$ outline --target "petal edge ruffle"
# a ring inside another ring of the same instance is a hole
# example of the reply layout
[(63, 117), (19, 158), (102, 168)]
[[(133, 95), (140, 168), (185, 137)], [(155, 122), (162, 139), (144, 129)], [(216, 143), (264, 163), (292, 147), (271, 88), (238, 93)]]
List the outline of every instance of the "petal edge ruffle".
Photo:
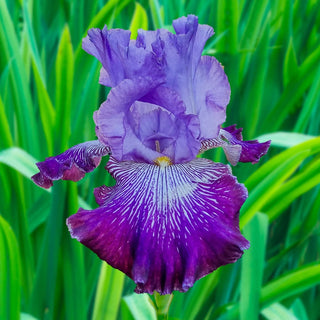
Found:
[(53, 180), (65, 180), (80, 181), (85, 175), (85, 174), (95, 169), (99, 164), (102, 156), (110, 154), (110, 148), (96, 140), (79, 144), (56, 156), (47, 158), (45, 161), (37, 163), (40, 172), (30, 178), (39, 186), (43, 188), (50, 188), (53, 184)]
[(240, 233), (238, 214), (240, 208), (247, 196), (247, 191), (231, 174), (228, 166), (205, 159), (196, 159), (187, 163), (160, 167), (152, 164), (128, 162), (118, 162), (111, 158), (106, 166), (117, 181), (116, 187), (100, 187), (95, 193), (101, 207), (88, 211), (81, 209), (74, 215), (68, 218), (67, 223), (72, 236), (85, 245), (112, 266), (121, 270), (137, 283), (136, 292), (140, 293), (157, 291), (162, 294), (167, 294), (175, 290), (186, 291), (199, 279), (222, 265), (237, 261), (250, 244)]

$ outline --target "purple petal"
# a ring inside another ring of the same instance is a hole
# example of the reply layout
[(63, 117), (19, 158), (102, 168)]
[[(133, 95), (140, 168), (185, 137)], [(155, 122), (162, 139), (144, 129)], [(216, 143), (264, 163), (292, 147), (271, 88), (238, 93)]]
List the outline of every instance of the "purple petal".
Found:
[(194, 82), (195, 100), (199, 106), (197, 113), (199, 117), (201, 125), (201, 138), (204, 139), (216, 138), (218, 136), (221, 124), (225, 122), (226, 116), (226, 107), (230, 99), (230, 86), (226, 74), (225, 74), (221, 65), (214, 57), (203, 56), (198, 66)]
[(40, 172), (32, 177), (32, 180), (41, 187), (46, 188), (50, 188), (53, 184), (53, 180), (61, 180), (59, 179), (67, 180), (78, 181), (84, 177), (86, 173), (91, 171), (96, 168), (99, 164), (102, 156), (104, 156), (110, 153), (110, 148), (101, 143), (97, 140), (93, 141), (90, 141), (74, 146), (63, 153), (57, 156), (47, 158), (45, 161), (37, 163)]
[(243, 141), (242, 132), (242, 128), (237, 129), (235, 124), (226, 128), (220, 129), (218, 138), (206, 140), (202, 141), (202, 146), (199, 152), (203, 152), (212, 148), (218, 147), (222, 147), (225, 153), (228, 160), (232, 165), (236, 165), (239, 161), (242, 162), (248, 162), (257, 163), (262, 156), (266, 154), (269, 148), (271, 141), (260, 143), (256, 140)]
[(130, 31), (118, 29), (114, 29), (108, 30), (106, 26), (102, 30), (98, 29), (89, 29), (87, 37), (83, 39), (82, 46), (85, 51), (94, 56), (101, 62), (103, 67), (100, 76), (100, 83), (107, 86), (113, 87), (120, 83), (123, 79), (130, 79), (147, 76), (157, 78), (163, 76), (163, 72), (162, 67), (164, 62), (160, 39), (154, 39), (154, 47), (158, 49), (155, 51), (145, 49), (144, 39), (140, 36), (139, 41), (130, 40)]
[(102, 207), (88, 211), (81, 209), (74, 215), (68, 218), (67, 223), (72, 236), (92, 250), (102, 259), (114, 267), (124, 272), (137, 283), (136, 292), (141, 293), (146, 292), (151, 293), (155, 290), (162, 294), (167, 294), (175, 290), (186, 291), (193, 286), (194, 282), (222, 265), (234, 262), (242, 256), (243, 250), (249, 248), (249, 242), (240, 234), (238, 212), (247, 196), (247, 191), (232, 175), (228, 166), (205, 159), (196, 159), (188, 163), (173, 165), (168, 164), (160, 166), (145, 163), (125, 162), (118, 162), (111, 158), (106, 167), (118, 182), (114, 187), (101, 187), (95, 190), (96, 200)]
[(122, 81), (114, 88), (110, 92), (107, 101), (102, 104), (100, 108), (94, 115), (96, 126), (96, 133), (100, 141), (111, 147), (113, 157), (120, 161), (128, 160), (141, 161), (152, 163), (157, 158), (163, 156), (169, 156), (174, 163), (178, 163), (191, 160), (195, 158), (200, 148), (199, 135), (200, 137), (200, 126), (198, 117), (194, 115), (184, 115), (185, 107), (179, 96), (175, 92), (168, 88), (164, 87), (158, 87), (159, 83), (151, 78), (139, 78), (134, 80), (128, 79)]
[(168, 34), (167, 39), (164, 39), (165, 45), (165, 54), (168, 67), (166, 72), (167, 78), (166, 85), (178, 92), (185, 104), (189, 114), (195, 114), (199, 116), (201, 128), (201, 135), (202, 139), (216, 138), (218, 134), (220, 125), (225, 121), (226, 113), (226, 107), (229, 102), (230, 96), (230, 86), (227, 78), (221, 65), (215, 58), (207, 56), (201, 56), (205, 44), (208, 38), (213, 35), (213, 30), (210, 26), (204, 25), (199, 25), (197, 17), (190, 15), (189, 16), (180, 18), (173, 23), (177, 35)]
[[(222, 66), (215, 58), (207, 56), (201, 56), (205, 43), (214, 33), (212, 27), (198, 24), (198, 18), (192, 14), (175, 20), (173, 24), (176, 34), (163, 29), (152, 31), (139, 30), (137, 40), (130, 40), (130, 32), (118, 29), (92, 29), (88, 31), (88, 36), (83, 41), (83, 48), (89, 53), (97, 57), (103, 65), (100, 76), (100, 83), (109, 86), (114, 87), (125, 79), (135, 79), (147, 77), (159, 80), (159, 84), (175, 91), (183, 102), (187, 114), (197, 115), (200, 119), (201, 139), (208, 139), (217, 138), (220, 125), (225, 121), (226, 113), (226, 107), (230, 98), (230, 86)], [(139, 97), (141, 101), (149, 102), (157, 100), (152, 95), (156, 93), (156, 89)]]

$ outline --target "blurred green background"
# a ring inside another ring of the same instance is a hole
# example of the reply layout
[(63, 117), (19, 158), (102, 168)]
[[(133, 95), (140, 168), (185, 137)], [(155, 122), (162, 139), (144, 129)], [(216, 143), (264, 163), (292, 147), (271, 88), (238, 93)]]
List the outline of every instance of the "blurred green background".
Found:
[[(65, 224), (67, 216), (76, 212), (79, 206), (86, 208), (96, 207), (93, 195), (93, 187), (113, 183), (103, 167), (107, 160), (79, 183), (57, 182), (49, 192), (31, 183), (30, 176), (37, 172), (35, 162), (61, 152), (74, 145), (95, 138), (92, 114), (106, 98), (107, 89), (98, 84), (100, 64), (81, 49), (81, 41), (90, 27), (130, 28), (134, 37), (138, 28), (153, 30), (162, 27), (171, 29), (172, 20), (191, 13), (199, 16), (199, 22), (212, 25), (216, 33), (207, 43), (204, 54), (215, 55), (223, 65), (231, 83), (232, 98), (228, 108), (227, 125), (236, 123), (243, 128), (245, 140), (261, 137), (261, 141), (272, 139), (271, 149), (258, 165), (240, 164), (232, 171), (249, 189), (249, 197), (241, 211), (240, 225), (245, 235), (251, 242), (251, 247), (236, 264), (224, 266), (202, 279), (187, 293), (175, 292), (168, 315), (168, 319), (221, 319), (320, 320), (320, 256), (319, 223), (320, 201), (320, 140), (319, 136), (320, 121), (320, 1), (244, 0), (144, 0), (140, 1), (62, 0), (57, 1), (23, 0), (0, 0), (0, 320), (65, 319), (70, 320), (157, 319), (162, 317), (151, 296), (133, 294), (134, 285), (132, 281), (100, 261), (92, 252), (70, 237)], [(221, 150), (213, 150), (203, 155), (217, 161), (226, 162)]]

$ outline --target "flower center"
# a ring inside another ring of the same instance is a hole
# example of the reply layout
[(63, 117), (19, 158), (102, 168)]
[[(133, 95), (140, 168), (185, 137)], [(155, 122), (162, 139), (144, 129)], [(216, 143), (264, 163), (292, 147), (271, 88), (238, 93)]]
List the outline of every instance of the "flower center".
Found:
[(172, 163), (169, 157), (165, 156), (160, 156), (162, 157), (159, 157), (154, 160), (155, 164), (161, 167), (166, 167), (172, 164)]

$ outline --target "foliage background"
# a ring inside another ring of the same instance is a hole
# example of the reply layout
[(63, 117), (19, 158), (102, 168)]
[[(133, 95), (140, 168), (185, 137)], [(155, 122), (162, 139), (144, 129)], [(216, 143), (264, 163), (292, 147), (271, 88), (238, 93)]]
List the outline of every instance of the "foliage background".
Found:
[[(69, 236), (65, 223), (67, 216), (76, 212), (79, 206), (87, 208), (96, 206), (92, 192), (94, 187), (112, 183), (102, 165), (79, 183), (59, 182), (48, 192), (34, 185), (29, 177), (37, 171), (34, 163), (84, 141), (95, 138), (92, 114), (106, 97), (107, 90), (98, 84), (99, 63), (81, 49), (81, 40), (88, 28), (104, 26), (131, 29), (134, 37), (138, 28), (151, 29), (163, 27), (171, 29), (171, 20), (190, 13), (197, 14), (200, 22), (214, 26), (216, 35), (208, 41), (205, 53), (215, 55), (224, 66), (232, 87), (232, 100), (228, 107), (228, 125), (235, 123), (244, 128), (244, 137), (248, 140), (262, 135), (261, 140), (272, 139), (272, 147), (259, 165), (241, 164), (232, 170), (249, 190), (250, 196), (241, 211), (240, 225), (245, 235), (251, 242), (251, 247), (237, 263), (223, 267), (202, 279), (187, 293), (175, 292), (168, 315), (169, 319), (284, 319), (315, 320), (320, 318), (319, 290), (320, 276), (319, 256), (320, 166), (319, 150), (320, 106), (320, 2), (316, 0), (301, 1), (261, 0), (141, 0), (79, 1), (0, 0), (0, 294), (0, 319), (95, 319), (154, 319), (163, 317), (154, 302), (154, 297), (133, 294), (134, 283), (102, 262), (92, 253)], [(217, 161), (225, 161), (221, 151), (206, 152), (205, 156)]]

